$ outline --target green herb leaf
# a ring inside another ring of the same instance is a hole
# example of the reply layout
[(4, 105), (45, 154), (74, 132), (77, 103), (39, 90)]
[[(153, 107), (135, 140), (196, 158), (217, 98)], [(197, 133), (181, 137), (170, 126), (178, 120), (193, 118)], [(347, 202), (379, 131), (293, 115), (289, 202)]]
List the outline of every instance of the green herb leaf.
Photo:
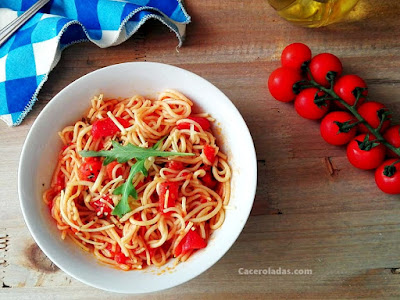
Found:
[(369, 151), (373, 148), (378, 146), (381, 144), (375, 140), (370, 141), (369, 138), (369, 134), (366, 134), (366, 135), (363, 141), (356, 140), (356, 141), (358, 145), (360, 150)]
[(327, 106), (328, 104), (328, 102), (326, 100), (328, 99), (328, 95), (320, 91), (317, 91), (315, 94), (314, 98), (314, 102), (320, 109), (323, 106)]
[(326, 75), (326, 79), (330, 84), (332, 88), (334, 83), (334, 82), (337, 76), (337, 72), (333, 71), (329, 71)]
[(148, 173), (145, 164), (146, 159), (150, 157), (187, 156), (193, 156), (193, 153), (186, 153), (162, 151), (157, 150), (162, 143), (166, 136), (160, 140), (151, 148), (143, 148), (130, 144), (123, 146), (116, 141), (112, 141), (113, 148), (111, 150), (91, 151), (80, 151), (79, 154), (83, 157), (105, 157), (102, 165), (106, 165), (116, 160), (119, 163), (124, 163), (134, 158), (137, 160), (130, 170), (129, 176), (125, 183), (114, 190), (113, 194), (123, 196), (112, 212), (112, 214), (121, 217), (131, 210), (128, 200), (129, 196), (132, 196), (135, 200), (138, 197), (137, 192), (132, 183), (133, 179), (136, 174), (141, 172), (146, 177)]
[(165, 136), (158, 141), (156, 142), (158, 143), (154, 144), (152, 148), (150, 149), (158, 150), (159, 147), (162, 143), (167, 137), (168, 136)]
[(393, 177), (397, 170), (396, 168), (393, 164), (391, 165), (385, 166), (384, 169), (383, 174), (388, 177)]
[(380, 121), (382, 122), (386, 120), (391, 116), (391, 112), (386, 108), (382, 108), (377, 111), (377, 115)]
[(355, 123), (350, 120), (351, 121), (340, 122), (336, 121), (332, 122), (335, 123), (339, 128), (337, 134), (342, 133), (346, 133), (350, 131), (351, 129), (357, 125), (357, 123)]
[(168, 136), (164, 136), (163, 138), (156, 143), (155, 143), (153, 147), (150, 148), (154, 150), (158, 150), (158, 149), (162, 143), (167, 137)]
[(125, 183), (114, 190), (113, 194), (118, 195), (122, 195), (122, 198), (112, 212), (112, 214), (120, 217), (120, 218), (131, 210), (128, 199), (131, 195), (135, 200), (138, 197), (137, 192), (132, 182), (135, 175), (141, 172), (143, 175), (147, 176), (147, 170), (145, 167), (145, 159), (138, 160), (131, 168), (130, 171), (129, 176)]
[(162, 141), (162, 140), (156, 143), (152, 148), (145, 148), (139, 147), (129, 143), (125, 146), (120, 145), (117, 141), (112, 141), (113, 149), (109, 150), (93, 151), (80, 151), (79, 154), (83, 157), (106, 157), (102, 164), (106, 165), (116, 160), (120, 163), (124, 163), (134, 158), (138, 159), (146, 159), (153, 156), (157, 157), (180, 156), (193, 156), (193, 153), (187, 153), (175, 152), (161, 151), (153, 149), (156, 145), (158, 148)]

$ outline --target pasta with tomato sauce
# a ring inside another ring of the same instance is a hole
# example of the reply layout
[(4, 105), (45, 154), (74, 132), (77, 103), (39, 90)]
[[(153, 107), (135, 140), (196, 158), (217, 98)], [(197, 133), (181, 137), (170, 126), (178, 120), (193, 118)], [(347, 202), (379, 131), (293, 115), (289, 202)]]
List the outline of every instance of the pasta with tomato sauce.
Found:
[(193, 102), (177, 91), (167, 90), (159, 94), (158, 99), (150, 99), (140, 96), (124, 99), (106, 99), (101, 95), (94, 97), (87, 115), (73, 125), (65, 127), (59, 134), (63, 144), (49, 189), (44, 192), (43, 199), (48, 206), (63, 239), (68, 237), (83, 249), (94, 254), (98, 260), (123, 270), (142, 269), (149, 265), (161, 266), (175, 256), (176, 262), (185, 261), (196, 251), (206, 247), (211, 234), (224, 223), (225, 209), (229, 202), (231, 172), (226, 155), (221, 152), (211, 129), (212, 119), (207, 113), (193, 114)]

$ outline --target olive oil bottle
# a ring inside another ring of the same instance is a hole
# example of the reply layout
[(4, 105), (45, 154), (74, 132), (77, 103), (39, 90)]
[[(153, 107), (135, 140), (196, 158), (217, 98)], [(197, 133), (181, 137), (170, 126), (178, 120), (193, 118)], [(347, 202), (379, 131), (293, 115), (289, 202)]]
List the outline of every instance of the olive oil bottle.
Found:
[(318, 27), (327, 25), (341, 20), (351, 11), (358, 1), (359, 0), (268, 0), (271, 6), (275, 8), (281, 17), (295, 24), (307, 27)]

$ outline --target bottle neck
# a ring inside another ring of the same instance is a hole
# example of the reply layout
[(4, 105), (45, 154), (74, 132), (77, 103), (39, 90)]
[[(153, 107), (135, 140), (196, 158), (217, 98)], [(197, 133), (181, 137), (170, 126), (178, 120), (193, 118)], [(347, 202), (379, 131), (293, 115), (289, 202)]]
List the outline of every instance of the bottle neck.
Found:
[(268, 0), (270, 4), (275, 10), (279, 11), (291, 5), (292, 3), (296, 1), (297, 0)]
[[(275, 10), (279, 11), (283, 9), (284, 9), (289, 6), (293, 3), (297, 1), (298, 0), (268, 0), (270, 4)], [(321, 3), (327, 3), (332, 0), (313, 0), (313, 1)]]

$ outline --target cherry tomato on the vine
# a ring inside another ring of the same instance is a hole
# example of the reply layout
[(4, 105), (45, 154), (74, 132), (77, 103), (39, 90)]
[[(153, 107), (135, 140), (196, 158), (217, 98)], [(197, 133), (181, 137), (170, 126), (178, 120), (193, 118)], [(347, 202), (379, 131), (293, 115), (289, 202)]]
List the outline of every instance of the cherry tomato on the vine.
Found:
[(339, 78), (343, 70), (342, 64), (338, 57), (332, 54), (328, 53), (321, 53), (312, 58), (309, 67), (311, 74), (316, 82), (321, 85), (325, 87), (330, 87), (330, 84), (326, 78), (328, 72), (332, 71), (336, 73), (336, 78)]
[(289, 68), (281, 67), (272, 72), (269, 77), (268, 82), (268, 87), (271, 94), (276, 100), (284, 102), (288, 102), (293, 101), (296, 95), (294, 94), (293, 87), (294, 84), (302, 79), (300, 72)]
[[(400, 125), (395, 125), (387, 129), (384, 135), (385, 140), (392, 145), (397, 148), (400, 147)], [(394, 151), (388, 149), (387, 154), (390, 157), (394, 157), (392, 158), (399, 157), (399, 156), (393, 152)]]
[(320, 128), (321, 135), (326, 142), (332, 145), (337, 145), (337, 146), (346, 144), (355, 137), (357, 130), (357, 126), (352, 127), (346, 132), (339, 132), (339, 126), (336, 122), (342, 123), (343, 124), (347, 122), (350, 124), (356, 122), (356, 119), (349, 113), (341, 111), (336, 111), (328, 113), (323, 119), (321, 123)]
[(306, 45), (301, 43), (293, 43), (287, 46), (286, 46), (282, 53), (281, 58), (281, 63), (283, 67), (286, 67), (294, 69), (300, 71), (302, 66), (304, 62), (311, 60), (311, 52), (310, 48)]
[(400, 194), (400, 161), (397, 159), (388, 159), (376, 169), (375, 174), (375, 180), (378, 187), (384, 192), (390, 194)]
[[(385, 157), (386, 149), (384, 145), (378, 142), (372, 148), (361, 149), (363, 148), (362, 144), (367, 134), (361, 134), (356, 137), (348, 144), (347, 149), (347, 156), (350, 163), (354, 166), (360, 169), (367, 170), (374, 169), (378, 167), (383, 161)], [(370, 134), (369, 137), (369, 141), (375, 140), (374, 136)]]
[(317, 120), (322, 118), (329, 110), (330, 102), (326, 101), (322, 102), (319, 107), (314, 101), (316, 95), (323, 96), (324, 92), (320, 91), (316, 88), (308, 88), (303, 90), (297, 95), (295, 99), (294, 106), (298, 114), (304, 118), (312, 120)]
[[(333, 88), (335, 93), (348, 104), (351, 106), (355, 104), (356, 98), (354, 92), (357, 87), (362, 88), (367, 88), (365, 81), (357, 75), (345, 75), (339, 78), (338, 78)], [(357, 106), (362, 104), (365, 100), (365, 98), (368, 94), (368, 90), (364, 90), (361, 94), (362, 95), (358, 101)], [(344, 109), (346, 108), (338, 101), (335, 101), (335, 103), (339, 108)]]
[[(382, 111), (387, 111), (387, 109), (382, 103), (371, 101), (370, 101), (360, 105), (360, 106), (357, 110), (360, 115), (364, 118), (366, 122), (374, 128), (377, 129), (380, 123), (379, 111), (384, 112)], [(380, 132), (384, 132), (390, 125), (390, 120), (385, 120), (381, 128)], [(369, 131), (365, 125), (361, 124), (359, 126), (359, 130), (364, 133), (368, 133)]]

